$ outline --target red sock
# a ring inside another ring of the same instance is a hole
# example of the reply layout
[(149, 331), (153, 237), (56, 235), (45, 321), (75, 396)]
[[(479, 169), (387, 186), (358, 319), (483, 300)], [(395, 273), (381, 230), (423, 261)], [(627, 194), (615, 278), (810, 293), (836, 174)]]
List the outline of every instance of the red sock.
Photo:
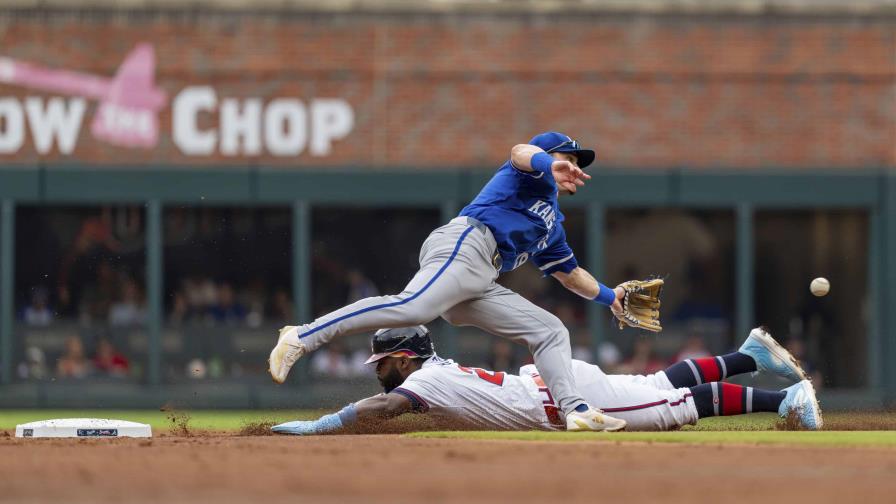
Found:
[(690, 388), (696, 408), (700, 417), (738, 415), (747, 413), (764, 411), (769, 412), (777, 412), (781, 402), (787, 394), (782, 391), (770, 391), (721, 382), (712, 382), (695, 386)]

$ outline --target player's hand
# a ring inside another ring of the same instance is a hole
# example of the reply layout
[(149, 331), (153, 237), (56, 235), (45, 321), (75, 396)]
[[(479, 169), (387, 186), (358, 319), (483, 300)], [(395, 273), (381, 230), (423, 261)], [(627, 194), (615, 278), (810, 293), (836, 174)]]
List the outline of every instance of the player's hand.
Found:
[(616, 298), (610, 306), (611, 311), (617, 319), (621, 318), (623, 312), (623, 308), (620, 300), (624, 297), (625, 293), (624, 289), (620, 287), (615, 287), (614, 291), (616, 295)]
[(564, 160), (555, 160), (551, 166), (552, 173), (555, 181), (560, 191), (570, 194), (575, 194), (579, 186), (585, 186), (585, 180), (592, 178), (580, 168), (572, 162)]

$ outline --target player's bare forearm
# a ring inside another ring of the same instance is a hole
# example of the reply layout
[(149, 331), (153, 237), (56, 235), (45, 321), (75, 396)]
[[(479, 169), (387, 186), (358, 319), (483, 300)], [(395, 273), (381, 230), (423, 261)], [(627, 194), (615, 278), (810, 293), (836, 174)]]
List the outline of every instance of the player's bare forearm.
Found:
[(511, 161), (514, 167), (522, 171), (531, 172), (535, 170), (531, 164), (532, 158), (534, 155), (540, 152), (544, 152), (542, 149), (536, 146), (528, 144), (518, 144), (513, 147), (511, 151)]
[[(559, 271), (552, 274), (564, 287), (580, 296), (590, 300), (595, 299), (600, 291), (600, 287), (598, 281), (586, 270), (580, 267), (577, 267), (569, 273), (564, 273)], [(625, 293), (618, 287), (614, 290), (616, 298), (610, 306), (611, 310), (615, 313), (619, 313), (622, 308), (619, 300)]]
[(592, 178), (576, 165), (575, 156), (567, 155), (567, 159), (555, 158), (558, 154), (552, 156), (537, 146), (526, 144), (518, 144), (511, 149), (511, 163), (516, 169), (526, 172), (539, 172), (553, 177), (559, 193), (568, 195), (575, 194), (579, 187), (585, 185), (585, 181)]
[(551, 275), (558, 280), (564, 287), (580, 296), (588, 299), (592, 299), (598, 295), (599, 289), (597, 280), (586, 270), (580, 267), (577, 267), (568, 273), (557, 271)]
[(376, 426), (381, 422), (412, 410), (412, 406), (409, 399), (399, 394), (389, 393), (368, 398), (347, 406), (336, 413), (325, 415), (315, 420), (302, 420), (283, 423), (273, 426), (272, 430), (277, 433), (299, 435), (310, 435), (325, 434), (340, 431), (351, 426)]
[(359, 424), (365, 425), (376, 424), (382, 421), (399, 416), (412, 410), (412, 405), (409, 399), (401, 394), (393, 393), (381, 394), (360, 401), (355, 404), (355, 409), (357, 413), (357, 420)]

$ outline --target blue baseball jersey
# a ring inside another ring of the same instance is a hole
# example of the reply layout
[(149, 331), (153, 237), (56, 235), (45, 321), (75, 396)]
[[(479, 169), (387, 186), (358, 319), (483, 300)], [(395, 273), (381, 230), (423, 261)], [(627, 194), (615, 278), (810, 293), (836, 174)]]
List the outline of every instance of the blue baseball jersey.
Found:
[(526, 172), (516, 169), (509, 160), (502, 166), (471, 203), (460, 211), (459, 215), (475, 218), (487, 226), (492, 232), (497, 242), (497, 247), (502, 259), (501, 272), (514, 270), (530, 259), (547, 275), (557, 271), (570, 272), (578, 266), (575, 257), (566, 240), (566, 235), (561, 223), (564, 219), (557, 202), (558, 190), (551, 172)]

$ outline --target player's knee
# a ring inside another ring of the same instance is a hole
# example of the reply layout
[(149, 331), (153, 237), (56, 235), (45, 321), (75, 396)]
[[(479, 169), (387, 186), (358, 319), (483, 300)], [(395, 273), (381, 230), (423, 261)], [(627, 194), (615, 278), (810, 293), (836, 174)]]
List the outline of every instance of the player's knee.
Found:
[(554, 317), (547, 325), (548, 329), (548, 340), (554, 343), (565, 343), (569, 341), (569, 332), (566, 327), (558, 318)]
[(569, 345), (569, 334), (568, 330), (562, 322), (554, 316), (552, 318), (544, 320), (544, 329), (533, 333), (527, 337), (527, 342), (531, 349), (550, 347), (558, 345)]

